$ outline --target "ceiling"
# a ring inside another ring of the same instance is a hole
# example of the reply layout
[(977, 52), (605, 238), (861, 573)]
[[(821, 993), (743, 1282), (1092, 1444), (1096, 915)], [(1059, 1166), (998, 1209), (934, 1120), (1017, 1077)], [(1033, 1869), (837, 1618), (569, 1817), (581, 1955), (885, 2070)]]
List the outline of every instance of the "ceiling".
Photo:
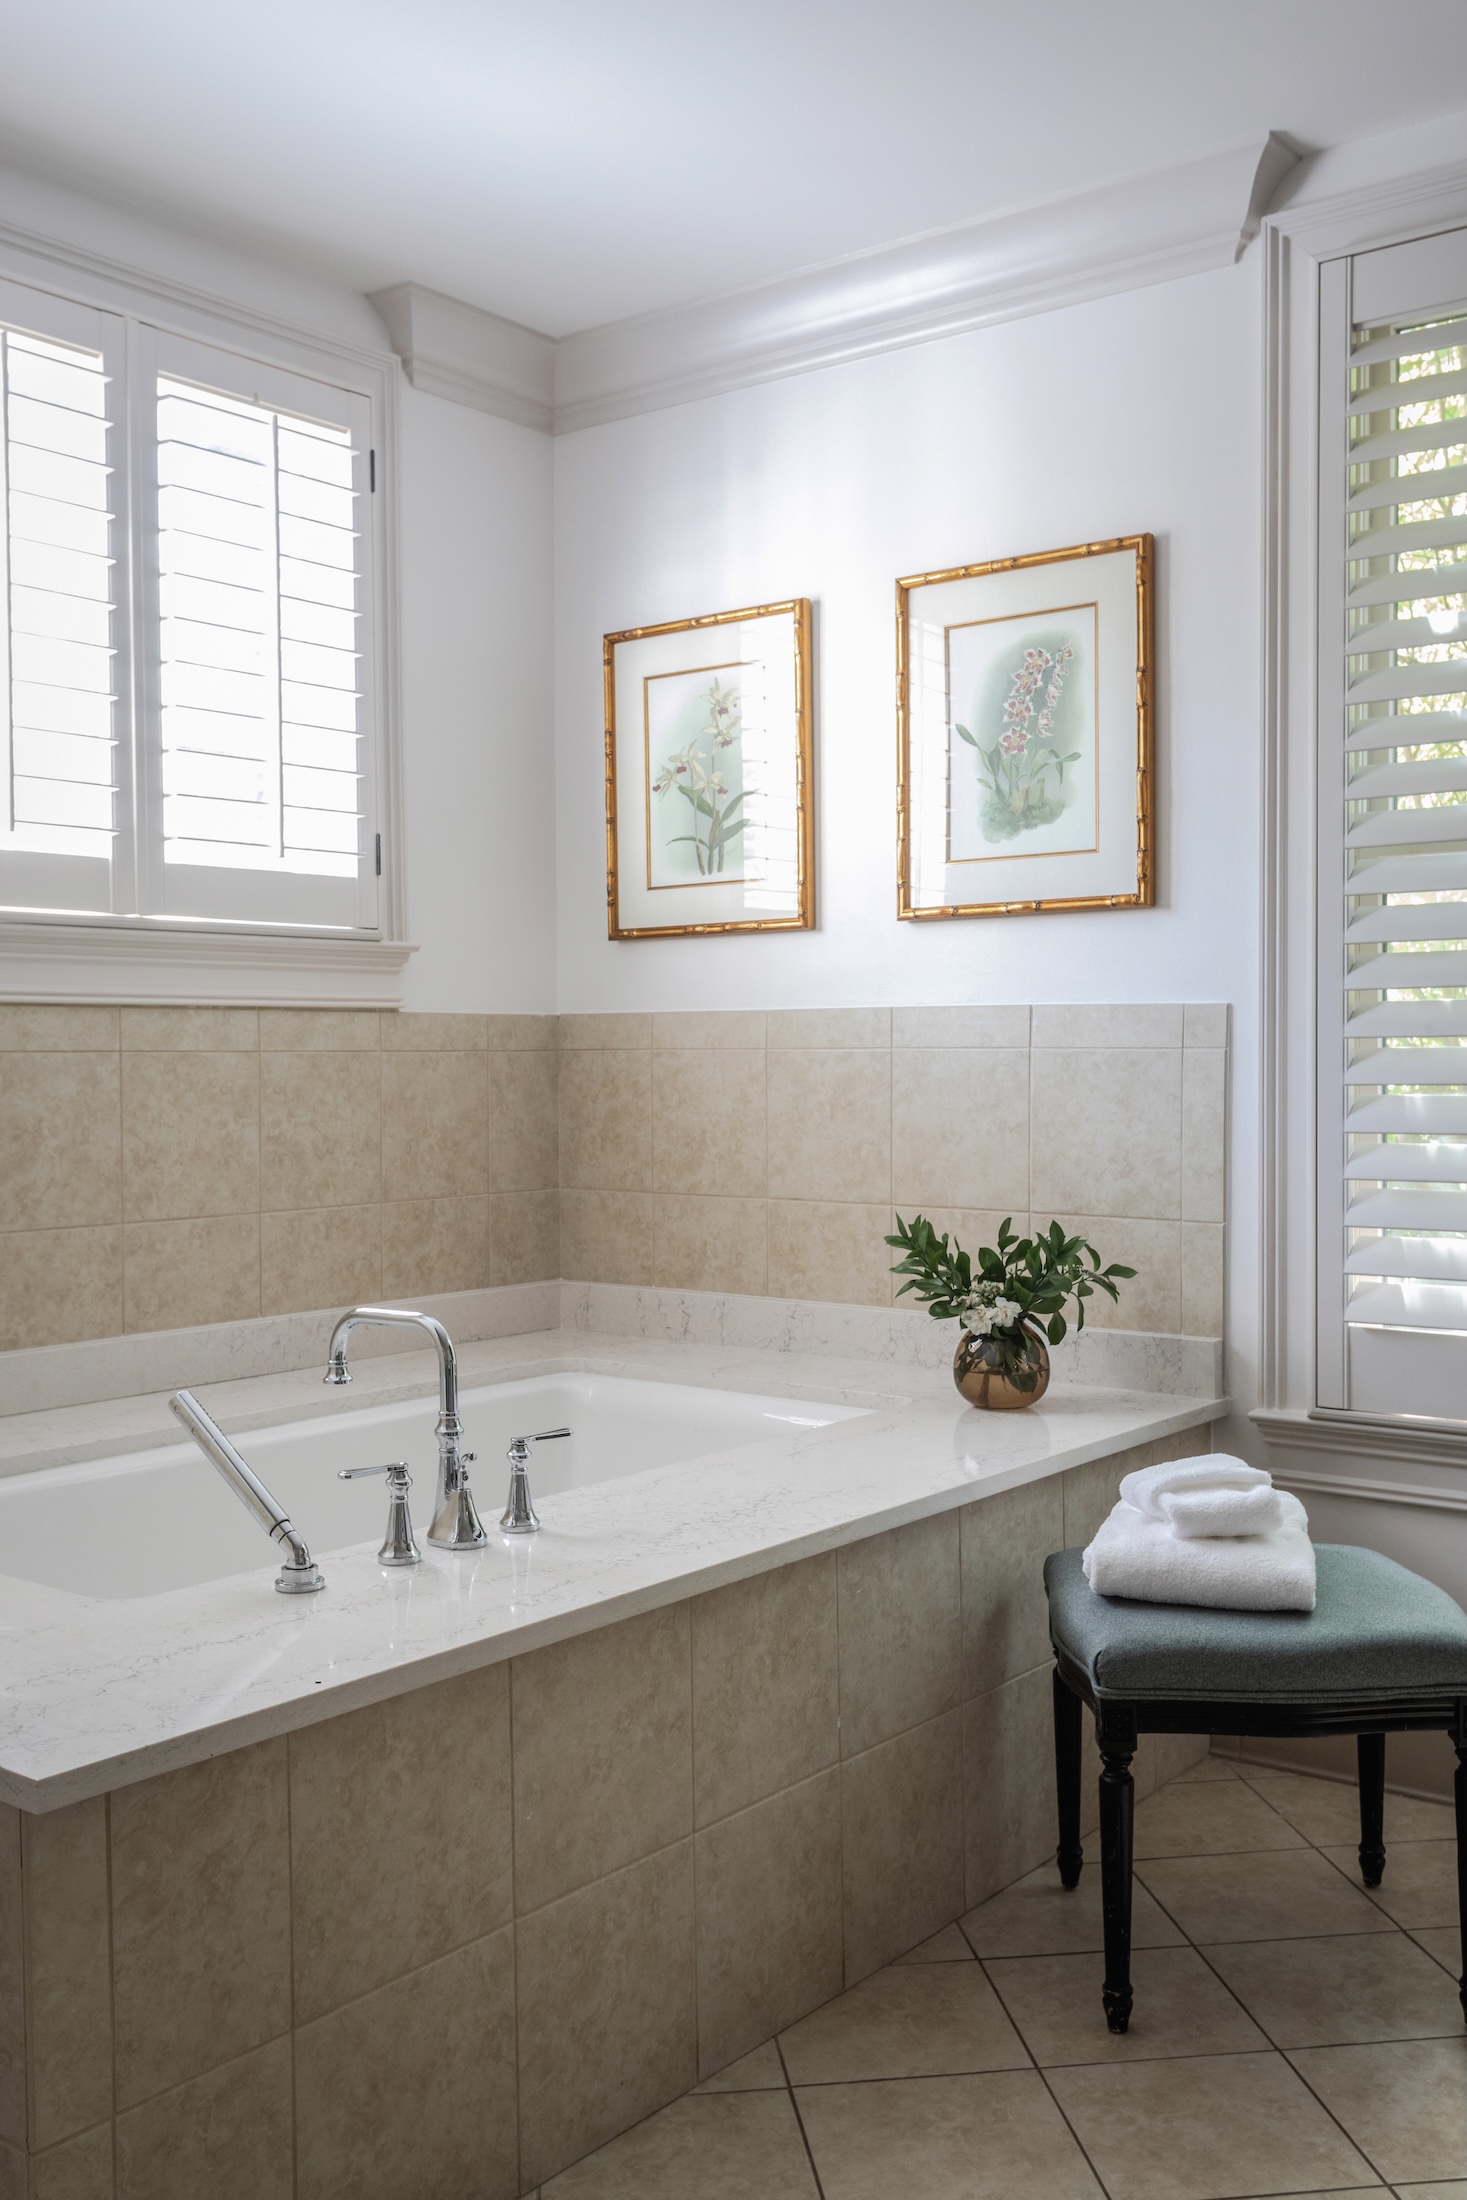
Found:
[(723, 291), (1033, 200), (1223, 149), (1275, 128), (1312, 150), (1467, 108), (1467, 7), (1454, 0), (1006, 0), (502, 0), (125, 0), (0, 0), (0, 160), (365, 290), (411, 279), (554, 335)]

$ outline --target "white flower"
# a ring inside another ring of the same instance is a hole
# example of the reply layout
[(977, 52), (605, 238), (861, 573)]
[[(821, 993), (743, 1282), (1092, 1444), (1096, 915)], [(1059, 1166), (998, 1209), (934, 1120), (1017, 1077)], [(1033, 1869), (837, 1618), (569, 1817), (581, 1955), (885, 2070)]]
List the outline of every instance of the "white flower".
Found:
[(969, 1305), (961, 1317), (962, 1325), (978, 1338), (1014, 1328), (1022, 1319), (1023, 1309), (1018, 1303), (999, 1295), (999, 1287), (991, 1283), (977, 1285), (971, 1295)]

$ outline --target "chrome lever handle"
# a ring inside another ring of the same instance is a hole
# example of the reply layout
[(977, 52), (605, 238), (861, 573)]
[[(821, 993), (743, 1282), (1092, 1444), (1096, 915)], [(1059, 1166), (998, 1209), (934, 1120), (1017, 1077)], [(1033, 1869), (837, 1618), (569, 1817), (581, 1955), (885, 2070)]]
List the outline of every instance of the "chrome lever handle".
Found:
[(421, 1562), (421, 1552), (414, 1537), (408, 1499), (412, 1478), (405, 1462), (397, 1461), (377, 1466), (338, 1470), (338, 1479), (368, 1478), (381, 1474), (387, 1477), (389, 1505), (387, 1529), (377, 1556), (380, 1564), (397, 1567), (415, 1565)]
[(573, 1433), (569, 1426), (528, 1435), (514, 1437), (507, 1454), (511, 1464), (510, 1489), (505, 1511), (500, 1520), (501, 1531), (509, 1536), (538, 1532), (540, 1522), (534, 1510), (529, 1490), (527, 1468), (530, 1446), (541, 1441), (570, 1437)]

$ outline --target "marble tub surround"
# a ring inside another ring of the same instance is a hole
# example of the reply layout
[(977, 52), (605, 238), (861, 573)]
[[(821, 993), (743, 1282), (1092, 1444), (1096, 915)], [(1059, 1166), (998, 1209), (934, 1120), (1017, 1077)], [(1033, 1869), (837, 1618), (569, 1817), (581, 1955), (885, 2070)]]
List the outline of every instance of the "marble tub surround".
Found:
[(0, 1005), (0, 1350), (272, 1316), (375, 1297), (445, 1293), (559, 1276), (556, 1018), (346, 1011)]
[[(629, 1612), (606, 1572), (591, 1630), (535, 1646), (532, 1621), (492, 1661), (444, 1676), (442, 1656), (418, 1664), (423, 1686), (342, 1709), (352, 1691), (239, 1748), (222, 1726), (207, 1757), (152, 1773), (137, 1759), (117, 1769), (123, 1784), (36, 1815), (0, 1805), (0, 1959), (22, 1986), (0, 2002), (24, 2027), (0, 2042), (0, 2158), (17, 2190), (101, 2200), (337, 2200), (526, 2193), (948, 1926), (1047, 1860), (1055, 1838), (1042, 1556), (1087, 1534), (1128, 1471), (1157, 1449), (1205, 1449), (1205, 1421), (1129, 1446), (1118, 1421), (1102, 1436), (1082, 1412), (1089, 1439), (1120, 1448), (1067, 1467), (1072, 1445), (1053, 1448), (1040, 1478), (999, 1486), (1018, 1456), (902, 1523), (722, 1580), (705, 1564), (695, 1587)], [(1170, 1739), (1137, 1760), (1143, 1797), (1207, 1745)], [(256, 1669), (315, 1627), (290, 1613), (248, 1649)], [(902, 1445), (914, 1489), (924, 1484), (921, 1404)], [(330, 1696), (349, 1652), (316, 1648)], [(194, 1694), (217, 1688), (218, 1663), (193, 1657)], [(431, 1627), (440, 1652), (453, 1631), (440, 1600)], [(534, 1611), (538, 1584), (528, 1576), (514, 1590)]]
[(891, 1218), (920, 1209), (967, 1244), (987, 1241), (1007, 1214), (1021, 1232), (1056, 1216), (1139, 1273), (1116, 1305), (1093, 1298), (1087, 1320), (1123, 1328), (1216, 1337), (1222, 1329), (1228, 1009), (1215, 1005), (888, 1008), (561, 1015), (562, 1272), (586, 1282), (881, 1305), (893, 1302)]

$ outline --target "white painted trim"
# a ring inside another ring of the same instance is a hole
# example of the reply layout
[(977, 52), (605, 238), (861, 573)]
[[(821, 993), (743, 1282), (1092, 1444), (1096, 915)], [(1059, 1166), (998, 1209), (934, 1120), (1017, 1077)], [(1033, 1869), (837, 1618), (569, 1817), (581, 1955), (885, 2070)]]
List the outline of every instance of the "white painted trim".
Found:
[(526, 327), (410, 282), (370, 294), (370, 302), (384, 323), (410, 382), (416, 387), (458, 403), (548, 432), (554, 419), (555, 340)]
[(83, 919), (0, 917), (0, 1001), (90, 1002), (144, 1004), (398, 1007), (401, 1000), (400, 974), (416, 948), (411, 944), (363, 936), (285, 934), (237, 929), (210, 931), (184, 930), (153, 920), (94, 922)]

